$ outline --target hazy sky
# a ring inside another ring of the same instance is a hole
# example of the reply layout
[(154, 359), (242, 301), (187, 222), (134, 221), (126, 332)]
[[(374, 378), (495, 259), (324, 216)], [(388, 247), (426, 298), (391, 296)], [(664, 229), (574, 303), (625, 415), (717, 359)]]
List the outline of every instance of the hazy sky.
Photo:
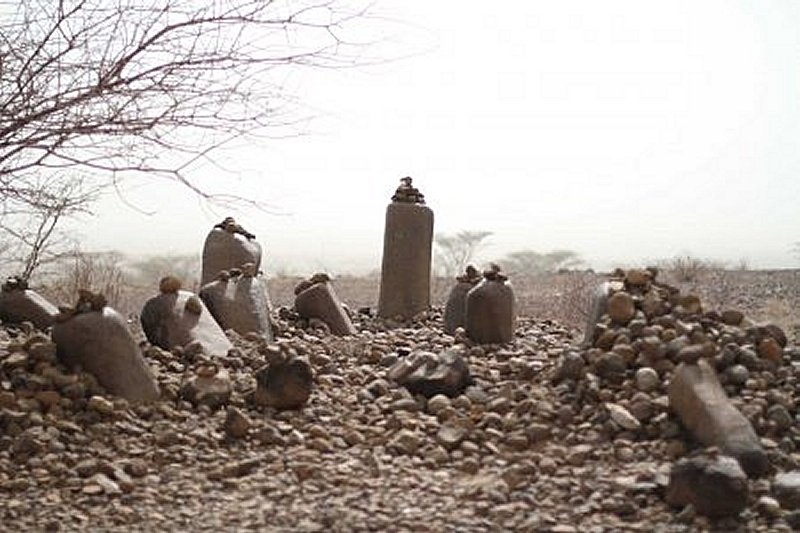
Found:
[[(302, 137), (279, 140), (220, 158), (235, 175), (208, 166), (198, 174), (203, 183), (228, 188), (274, 205), (279, 214), (233, 213), (265, 245), (267, 271), (290, 269), (304, 274), (317, 269), (362, 272), (380, 267), (384, 209), (400, 178), (410, 174), (435, 212), (435, 231), (486, 230), (494, 232), (481, 258), (493, 259), (513, 250), (575, 249), (590, 265), (600, 268), (686, 254), (735, 262), (743, 258), (756, 267), (789, 267), (799, 263), (790, 253), (791, 243), (800, 240), (800, 2), (790, 0), (766, 2), (729, 0), (696, 2), (607, 1), (510, 1), (499, 3), (404, 0), (382, 0), (375, 9), (393, 19), (385, 24), (388, 53), (411, 57), (357, 70), (311, 72), (286, 80), (316, 117)], [(144, 216), (113, 197), (101, 203), (95, 217), (82, 224), (86, 248), (142, 254), (200, 253), (206, 232), (228, 212), (207, 209), (185, 189), (155, 181), (130, 183), (127, 201), (155, 214)]]

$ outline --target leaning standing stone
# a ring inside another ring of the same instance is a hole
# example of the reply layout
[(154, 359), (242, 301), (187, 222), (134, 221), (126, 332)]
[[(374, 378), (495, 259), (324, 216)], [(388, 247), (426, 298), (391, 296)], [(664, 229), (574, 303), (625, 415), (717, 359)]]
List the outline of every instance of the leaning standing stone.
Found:
[(28, 288), (27, 282), (21, 278), (11, 277), (3, 284), (0, 293), (0, 320), (5, 323), (10, 323), (14, 324), (29, 321), (33, 323), (36, 328), (43, 330), (52, 325), (59, 312), (57, 307), (36, 292)]
[(166, 281), (174, 278), (169, 277), (162, 280), (160, 286), (162, 293), (147, 301), (141, 312), (140, 320), (147, 339), (154, 345), (167, 350), (197, 342), (201, 345), (205, 354), (212, 356), (225, 356), (233, 346), (205, 306), (200, 298), (188, 291), (178, 290)]
[(295, 308), (300, 316), (307, 319), (314, 318), (320, 319), (327, 324), (332, 334), (341, 336), (357, 334), (357, 332), (350, 318), (344, 309), (330, 282), (330, 276), (319, 272), (297, 286), (295, 290)]
[(110, 307), (105, 307), (105, 298), (83, 291), (75, 309), (61, 315), (53, 327), (52, 338), (57, 346), (58, 356), (67, 366), (79, 366), (96, 377), (99, 384), (111, 393), (132, 401), (151, 401), (159, 398), (159, 389), (157, 383), (123, 317)]
[(434, 216), (432, 210), (425, 205), (424, 197), (412, 184), (411, 178), (402, 178), (401, 183), (387, 208), (385, 227), (381, 279), (378, 308), (378, 316), (386, 318), (400, 317), (408, 319), (428, 309), (430, 304), (430, 282)]
[(256, 270), (260, 269), (262, 254), (261, 247), (253, 234), (248, 232), (231, 217), (227, 217), (220, 223), (214, 226), (207, 236), (204, 246), (202, 257), (202, 265), (201, 286), (211, 282), (215, 279), (220, 271), (232, 269), (247, 263), (254, 263)]
[(669, 404), (683, 423), (699, 441), (707, 446), (716, 446), (725, 454), (736, 458), (749, 476), (756, 476), (764, 474), (769, 466), (766, 454), (751, 424), (731, 403), (720, 383), (715, 372), (703, 358), (695, 364), (681, 363), (676, 369), (668, 389)]

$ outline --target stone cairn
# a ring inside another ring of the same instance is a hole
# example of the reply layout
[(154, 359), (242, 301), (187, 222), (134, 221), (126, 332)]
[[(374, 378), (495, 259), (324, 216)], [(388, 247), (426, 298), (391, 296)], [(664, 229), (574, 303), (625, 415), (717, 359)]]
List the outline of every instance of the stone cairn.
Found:
[(159, 397), (159, 388), (151, 371), (144, 359), (138, 344), (130, 332), (126, 321), (119, 313), (107, 306), (106, 298), (102, 294), (81, 290), (75, 307), (63, 307), (53, 327), (52, 338), (57, 348), (59, 358), (67, 367), (79, 367), (92, 374), (107, 391), (131, 401), (152, 401)]
[(333, 289), (330, 276), (324, 273), (316, 273), (310, 279), (301, 281), (295, 288), (295, 309), (301, 317), (308, 320), (315, 319), (323, 321), (327, 326), (330, 332), (337, 336), (353, 335), (357, 333), (350, 317), (346, 311), (341, 301)]
[(19, 277), (14, 276), (7, 279), (0, 290), (0, 320), (5, 323), (14, 324), (19, 324), (26, 321), (32, 323), (37, 329), (44, 330), (53, 324), (59, 312), (58, 308), (36, 292), (30, 289), (26, 280)]
[(790, 353), (784, 331), (772, 324), (755, 325), (737, 310), (705, 311), (699, 298), (657, 281), (657, 268), (617, 271), (597, 292), (582, 348), (567, 351), (554, 375), (555, 382), (570, 387), (585, 406), (602, 406), (609, 431), (637, 438), (665, 438), (669, 454), (677, 458), (686, 455), (688, 443), (696, 442), (708, 448), (673, 464), (666, 501), (675, 506), (693, 505), (696, 512), (712, 517), (738, 514), (747, 503), (747, 477), (759, 477), (769, 472), (773, 459), (763, 440), (792, 453), (797, 430), (789, 410), (794, 410), (792, 360), (800, 354)]
[(451, 335), (454, 334), (457, 328), (466, 326), (466, 299), (467, 293), (481, 281), (481, 276), (477, 269), (472, 265), (468, 265), (465, 270), (465, 273), (456, 277), (456, 283), (452, 288), (447, 299), (444, 312), (444, 332)]
[(407, 320), (428, 309), (430, 305), (430, 292), (431, 260), (433, 237), (433, 211), (425, 205), (424, 195), (412, 185), (412, 179), (408, 177), (402, 179), (400, 184), (387, 207), (378, 312), (379, 317)]
[(499, 266), (492, 264), (490, 268), (483, 273), (483, 278), (480, 282), (467, 292), (465, 300), (465, 316), (466, 332), (473, 341), (480, 344), (499, 343), (509, 342), (513, 339), (516, 319), (515, 300), (513, 289), (506, 276), (501, 273)]

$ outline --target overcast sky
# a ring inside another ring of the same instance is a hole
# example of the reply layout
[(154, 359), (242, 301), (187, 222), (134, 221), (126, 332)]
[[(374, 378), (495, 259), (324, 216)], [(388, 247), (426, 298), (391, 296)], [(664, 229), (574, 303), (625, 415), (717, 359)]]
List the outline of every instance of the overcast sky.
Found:
[[(209, 167), (197, 174), (206, 184), (223, 179), (235, 191), (274, 205), (276, 213), (233, 213), (265, 245), (267, 272), (289, 270), (304, 274), (314, 270), (362, 272), (380, 268), (384, 208), (402, 176), (411, 175), (435, 212), (435, 231), (486, 230), (494, 232), (481, 258), (494, 259), (514, 250), (573, 249), (595, 268), (642, 263), (681, 254), (734, 262), (744, 259), (753, 267), (795, 267), (790, 244), (800, 239), (800, 3), (792, 0), (765, 2), (728, 0), (695, 2), (583, 1), (432, 2), (428, 0), (382, 0), (375, 8), (391, 20), (385, 24), (388, 54), (409, 57), (358, 70), (310, 72), (286, 81), (316, 118), (304, 136), (272, 142), (219, 159), (232, 173)], [(207, 230), (229, 212), (209, 209), (181, 187), (146, 181), (129, 184), (125, 199), (152, 215), (144, 215), (112, 197), (102, 202), (94, 217), (81, 224), (86, 248), (142, 254), (200, 253)]]

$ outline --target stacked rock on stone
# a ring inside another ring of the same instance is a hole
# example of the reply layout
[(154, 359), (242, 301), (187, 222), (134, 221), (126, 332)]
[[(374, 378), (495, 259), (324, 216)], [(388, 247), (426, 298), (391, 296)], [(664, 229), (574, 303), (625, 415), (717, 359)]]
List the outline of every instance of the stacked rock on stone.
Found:
[(26, 280), (18, 277), (9, 277), (0, 290), (0, 320), (5, 323), (17, 324), (27, 321), (31, 322), (36, 328), (43, 330), (51, 326), (59, 312), (58, 308), (36, 292), (30, 289)]
[(386, 214), (382, 266), (378, 308), (378, 316), (385, 318), (410, 319), (429, 308), (430, 304), (430, 286), (434, 215), (432, 210), (425, 205), (424, 195), (412, 186), (412, 178), (402, 178), (401, 183), (387, 208)]
[(516, 319), (516, 303), (513, 289), (506, 276), (501, 273), (499, 266), (493, 264), (488, 270), (484, 271), (482, 280), (466, 294), (465, 317), (466, 331), (471, 340), (479, 344), (502, 343), (513, 341)]
[(231, 329), (242, 335), (253, 332), (258, 334), (269, 340), (273, 339), (269, 314), (270, 313), (266, 282), (263, 276), (258, 273), (254, 263), (247, 263), (238, 268), (219, 272), (216, 280), (203, 286), (199, 292), (200, 297), (211, 314), (223, 330)]
[(393, 365), (387, 373), (387, 377), (397, 383), (404, 386), (413, 394), (420, 394), (428, 399), (439, 394), (451, 397), (455, 397), (462, 393), (472, 382), (470, 371), (461, 351), (454, 349), (449, 349), (437, 354), (429, 352), (413, 352)]
[(104, 296), (81, 289), (78, 301), (74, 308), (64, 308), (53, 326), (52, 337), (57, 347), (59, 357), (68, 367), (80, 367), (95, 376), (100, 385), (110, 392), (132, 401), (151, 401), (159, 398), (159, 388), (151, 371), (142, 355), (141, 350), (129, 330), (126, 320), (117, 312), (108, 306)]
[(294, 290), (295, 298), (294, 308), (300, 316), (306, 319), (318, 319), (323, 321), (334, 335), (342, 336), (353, 335), (357, 332), (349, 316), (346, 312), (342, 303), (335, 292), (330, 282), (332, 278), (324, 273), (317, 273), (307, 280), (300, 282)]
[(140, 316), (141, 325), (148, 340), (154, 345), (166, 350), (171, 350), (177, 347), (187, 349), (194, 346), (208, 356), (223, 357), (233, 346), (199, 297), (188, 291), (181, 290), (181, 281), (169, 275), (160, 281), (159, 288), (160, 294), (151, 298), (145, 303)]
[(257, 385), (252, 399), (256, 405), (275, 408), (281, 410), (299, 409), (306, 404), (311, 394), (313, 385), (313, 373), (310, 365), (306, 358), (297, 355), (296, 351), (286, 343), (265, 343), (258, 349), (266, 358), (267, 364), (260, 368), (255, 375)]
[(212, 228), (205, 241), (202, 256), (201, 287), (215, 280), (221, 271), (226, 271), (248, 263), (254, 264), (257, 272), (261, 267), (262, 251), (260, 244), (255, 239), (255, 235), (247, 231), (231, 217), (226, 217), (223, 221)]
[(457, 328), (466, 326), (466, 299), (467, 293), (481, 281), (481, 277), (475, 266), (469, 265), (465, 268), (465, 273), (456, 277), (456, 283), (449, 293), (444, 312), (444, 332), (453, 335)]

